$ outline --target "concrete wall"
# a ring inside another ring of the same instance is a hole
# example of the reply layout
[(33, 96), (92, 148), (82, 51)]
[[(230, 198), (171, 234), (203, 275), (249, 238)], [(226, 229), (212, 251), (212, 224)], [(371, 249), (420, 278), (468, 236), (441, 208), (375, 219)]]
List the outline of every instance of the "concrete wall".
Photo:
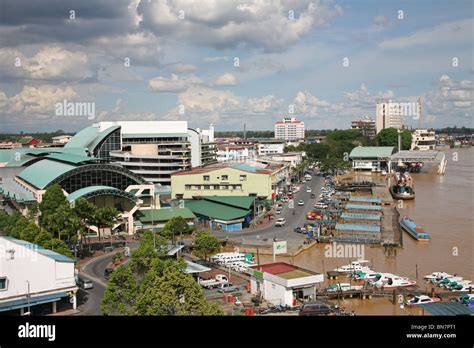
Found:
[(264, 291), (263, 296), (266, 300), (271, 302), (276, 305), (280, 304), (285, 305), (292, 305), (293, 299), (292, 289), (289, 290), (283, 286), (269, 281), (264, 281)]

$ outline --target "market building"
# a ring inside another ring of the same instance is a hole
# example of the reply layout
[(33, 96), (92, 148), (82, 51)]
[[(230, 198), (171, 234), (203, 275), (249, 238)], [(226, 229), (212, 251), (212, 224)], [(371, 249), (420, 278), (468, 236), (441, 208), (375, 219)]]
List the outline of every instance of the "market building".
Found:
[(380, 171), (384, 169), (388, 171), (389, 166), (387, 158), (396, 152), (396, 148), (391, 146), (369, 147), (358, 146), (353, 149), (350, 154), (349, 158), (352, 162), (352, 168), (355, 170), (361, 170)]

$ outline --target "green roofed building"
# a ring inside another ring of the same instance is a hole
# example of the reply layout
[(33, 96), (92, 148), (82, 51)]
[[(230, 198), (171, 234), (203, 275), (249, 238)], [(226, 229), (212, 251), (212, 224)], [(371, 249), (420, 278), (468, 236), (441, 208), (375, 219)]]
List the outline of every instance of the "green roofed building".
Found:
[(206, 196), (199, 199), (187, 200), (184, 201), (185, 206), (191, 210), (202, 222), (209, 225), (211, 229), (221, 229), (227, 231), (235, 231), (240, 230), (250, 223), (253, 212), (254, 197), (240, 196), (235, 197), (231, 196), (218, 197), (214, 196)]
[(389, 146), (372, 146), (367, 147), (359, 146), (353, 149), (350, 154), (349, 157), (352, 162), (352, 166), (354, 170), (364, 170), (379, 171), (383, 169), (388, 169), (387, 158), (396, 152), (396, 148)]

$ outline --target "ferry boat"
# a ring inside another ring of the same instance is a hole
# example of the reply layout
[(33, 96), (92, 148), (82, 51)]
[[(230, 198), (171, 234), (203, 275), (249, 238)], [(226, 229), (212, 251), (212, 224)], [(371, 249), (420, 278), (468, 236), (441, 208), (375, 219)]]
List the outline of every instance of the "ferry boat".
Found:
[(400, 221), (399, 223), (402, 229), (406, 231), (408, 233), (415, 239), (420, 242), (428, 242), (430, 241), (430, 237), (429, 233), (426, 232), (420, 227), (412, 220), (406, 216), (404, 216)]

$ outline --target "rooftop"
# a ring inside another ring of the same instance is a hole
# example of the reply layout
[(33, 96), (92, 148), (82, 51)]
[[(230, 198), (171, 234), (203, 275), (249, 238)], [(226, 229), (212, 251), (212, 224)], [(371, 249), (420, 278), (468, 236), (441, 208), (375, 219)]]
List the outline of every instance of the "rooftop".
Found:
[(55, 179), (65, 173), (75, 168), (75, 166), (68, 164), (47, 159), (45, 159), (31, 165), (23, 170), (20, 174), (19, 177), (34, 186), (39, 189), (43, 189)]
[(381, 219), (381, 215), (379, 214), (358, 213), (349, 213), (343, 212), (340, 217), (344, 219), (366, 220), (380, 221)]
[(340, 223), (336, 224), (336, 230), (345, 231), (350, 231), (367, 232), (380, 233), (380, 227), (379, 225), (371, 224), (361, 224), (349, 223), (345, 223), (343, 224)]
[(195, 214), (200, 215), (211, 218), (226, 221), (235, 220), (240, 219), (248, 215), (251, 212), (247, 209), (244, 209), (230, 206), (215, 202), (206, 200), (185, 200), (185, 206), (191, 210)]
[(46, 249), (38, 245), (22, 240), (17, 239), (9, 236), (0, 236), (0, 238), (4, 239), (8, 241), (22, 246), (26, 248), (36, 252), (42, 255), (55, 260), (55, 261), (62, 262), (75, 262), (74, 260), (68, 257), (48, 249)]
[(395, 152), (395, 147), (391, 146), (369, 147), (365, 147), (359, 146), (354, 148), (351, 152), (349, 157), (352, 158), (372, 158), (387, 157), (391, 155)]
[(218, 163), (202, 167), (198, 167), (186, 170), (177, 171), (171, 174), (174, 175), (190, 175), (208, 173), (218, 170), (225, 169), (233, 169), (245, 172), (253, 173), (258, 174), (270, 174), (274, 172), (274, 171), (283, 167), (283, 165), (269, 164), (259, 164), (237, 163)]
[(312, 276), (317, 274), (317, 273), (301, 268), (300, 267), (283, 262), (278, 262), (274, 263), (266, 264), (254, 266), (250, 267), (259, 271), (269, 273), (285, 279), (293, 279)]
[(192, 219), (196, 217), (191, 210), (187, 207), (183, 208), (169, 208), (153, 209), (139, 210), (135, 215), (139, 221), (143, 222), (162, 221), (167, 221), (174, 217), (178, 217), (179, 216), (185, 219)]
[(354, 202), (361, 202), (376, 203), (381, 204), (382, 200), (378, 197), (371, 197), (355, 196), (351, 196), (349, 200), (349, 201)]
[(345, 207), (346, 209), (351, 210), (366, 210), (381, 211), (382, 209), (382, 207), (378, 205), (360, 204), (347, 204)]
[(253, 203), (255, 198), (254, 197), (244, 196), (203, 196), (202, 199), (226, 205), (243, 209), (250, 209)]

